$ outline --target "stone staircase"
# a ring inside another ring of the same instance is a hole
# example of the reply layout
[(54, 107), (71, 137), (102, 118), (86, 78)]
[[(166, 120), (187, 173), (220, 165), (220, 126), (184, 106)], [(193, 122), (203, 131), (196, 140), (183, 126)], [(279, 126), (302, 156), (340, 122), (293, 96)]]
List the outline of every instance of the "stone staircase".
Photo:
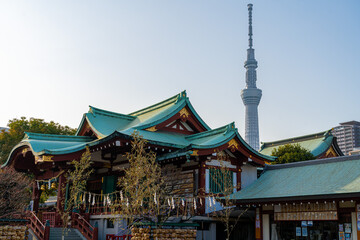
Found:
[(62, 236), (64, 235), (64, 240), (86, 240), (78, 230), (73, 228), (69, 228), (64, 230), (63, 228), (50, 228), (50, 239), (53, 240), (61, 240), (63, 239)]

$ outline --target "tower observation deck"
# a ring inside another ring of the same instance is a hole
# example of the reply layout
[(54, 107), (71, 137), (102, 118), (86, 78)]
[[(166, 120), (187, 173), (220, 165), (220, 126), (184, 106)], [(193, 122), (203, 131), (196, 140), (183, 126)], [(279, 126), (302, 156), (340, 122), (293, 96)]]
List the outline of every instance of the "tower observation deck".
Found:
[(249, 20), (249, 47), (247, 50), (247, 59), (245, 62), (244, 66), (246, 69), (246, 88), (241, 91), (241, 96), (246, 109), (245, 112), (245, 140), (254, 150), (259, 150), (259, 137), (258, 114), (258, 106), (260, 102), (262, 95), (262, 90), (257, 88), (256, 85), (257, 78), (256, 74), (257, 62), (255, 59), (255, 52), (253, 48), (252, 29), (252, 4), (248, 4)]

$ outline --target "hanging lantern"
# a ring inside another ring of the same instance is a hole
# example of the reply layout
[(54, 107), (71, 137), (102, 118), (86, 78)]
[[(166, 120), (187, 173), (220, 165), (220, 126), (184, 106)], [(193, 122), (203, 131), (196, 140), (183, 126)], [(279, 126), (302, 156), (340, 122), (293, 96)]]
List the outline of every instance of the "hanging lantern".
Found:
[(55, 182), (54, 181), (51, 185), (51, 189), (56, 189), (57, 187)]
[(45, 184), (42, 184), (40, 190), (45, 191), (46, 187), (45, 189)]

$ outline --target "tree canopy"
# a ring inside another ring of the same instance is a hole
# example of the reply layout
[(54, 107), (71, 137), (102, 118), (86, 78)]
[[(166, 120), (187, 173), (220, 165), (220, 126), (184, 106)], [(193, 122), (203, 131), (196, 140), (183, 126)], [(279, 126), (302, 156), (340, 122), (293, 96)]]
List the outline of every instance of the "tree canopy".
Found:
[(271, 155), (274, 156), (278, 157), (274, 164), (290, 163), (293, 162), (303, 161), (315, 159), (314, 155), (307, 149), (303, 148), (300, 144), (288, 144), (277, 147), (273, 150)]
[(51, 121), (46, 123), (43, 119), (33, 118), (27, 119), (26, 117), (22, 117), (19, 119), (15, 118), (11, 120), (9, 120), (8, 124), (9, 130), (2, 129), (0, 133), (0, 164), (3, 164), (7, 159), (13, 147), (17, 144), (22, 140), (24, 136), (24, 132), (43, 133), (48, 134), (71, 135), (75, 135), (76, 129), (71, 128), (67, 126), (63, 126), (58, 123)]

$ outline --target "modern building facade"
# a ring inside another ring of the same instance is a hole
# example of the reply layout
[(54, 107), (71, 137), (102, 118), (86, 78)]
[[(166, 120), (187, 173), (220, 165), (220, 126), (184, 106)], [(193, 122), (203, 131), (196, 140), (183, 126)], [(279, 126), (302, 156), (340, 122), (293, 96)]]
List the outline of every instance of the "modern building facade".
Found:
[(360, 147), (360, 122), (356, 121), (351, 121), (347, 122), (339, 123), (341, 124), (332, 130), (332, 134), (336, 137), (337, 137), (337, 141), (340, 148), (345, 155), (347, 155), (355, 148)]
[(249, 18), (249, 47), (247, 50), (247, 59), (245, 62), (244, 66), (246, 69), (246, 88), (241, 91), (241, 96), (246, 109), (245, 112), (245, 140), (253, 149), (258, 150), (259, 148), (259, 137), (258, 114), (258, 106), (262, 95), (262, 91), (256, 87), (256, 82), (257, 78), (256, 74), (257, 62), (255, 59), (255, 52), (253, 48), (252, 29), (252, 4), (248, 4)]

